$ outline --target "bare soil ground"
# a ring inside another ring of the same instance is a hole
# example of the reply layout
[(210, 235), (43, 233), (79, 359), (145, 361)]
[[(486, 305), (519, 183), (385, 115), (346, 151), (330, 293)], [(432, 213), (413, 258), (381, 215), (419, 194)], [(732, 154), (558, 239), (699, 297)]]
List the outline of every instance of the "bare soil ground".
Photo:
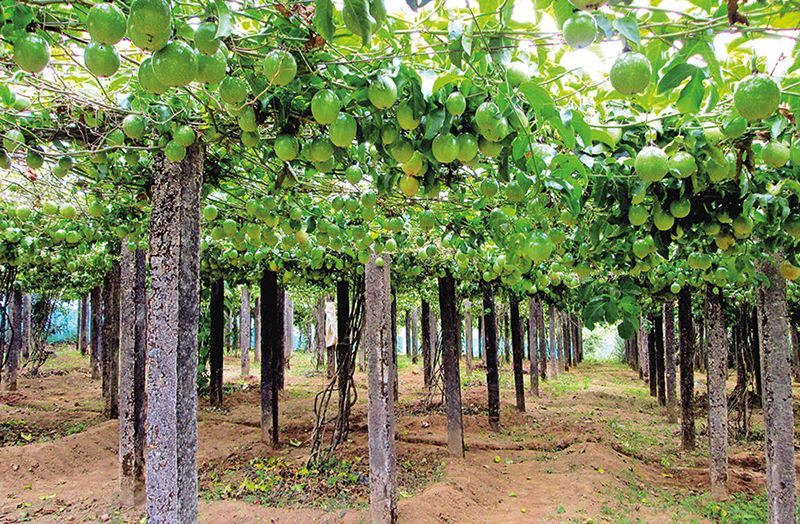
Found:
[[(757, 422), (753, 439), (731, 445), (731, 497), (716, 502), (707, 495), (705, 421), (698, 417), (698, 450), (690, 454), (680, 451), (679, 424), (667, 424), (664, 409), (658, 406), (636, 375), (622, 365), (586, 363), (544, 384), (541, 398), (528, 397), (526, 413), (515, 411), (512, 378), (508, 368), (501, 375), (501, 431), (492, 433), (487, 422), (484, 371), (462, 372), (466, 459), (453, 461), (446, 456), (446, 420), (442, 411), (421, 409), (423, 394), (421, 370), (401, 356), (397, 436), (401, 523), (643, 522), (759, 522), (763, 518), (764, 460)], [(202, 400), (199, 413), (200, 522), (368, 523), (368, 458), (366, 435), (366, 376), (356, 373), (359, 397), (352, 416), (350, 437), (337, 462), (326, 469), (306, 468), (314, 417), (314, 397), (326, 381), (305, 355), (296, 354), (280, 399), (282, 448), (274, 451), (260, 442), (258, 377), (240, 378), (237, 357), (226, 357), (226, 395), (224, 408), (217, 410)], [(45, 376), (21, 378), (19, 392), (0, 395), (0, 522), (140, 522), (143, 508), (120, 510), (116, 502), (118, 423), (101, 419), (100, 381), (91, 379), (86, 360), (72, 351), (61, 351), (43, 371)], [(705, 391), (698, 374), (697, 391)]]

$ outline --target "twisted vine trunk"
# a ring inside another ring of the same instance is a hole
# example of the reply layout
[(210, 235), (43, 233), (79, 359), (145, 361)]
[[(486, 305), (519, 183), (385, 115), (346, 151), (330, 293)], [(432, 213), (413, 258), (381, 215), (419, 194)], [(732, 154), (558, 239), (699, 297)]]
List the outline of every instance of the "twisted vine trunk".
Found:
[(511, 340), (512, 346), (512, 355), (516, 402), (516, 409), (523, 412), (525, 411), (525, 390), (523, 372), (523, 340), (522, 329), (519, 310), (519, 298), (512, 296), (509, 303), (510, 309)]
[(772, 260), (765, 260), (760, 265), (760, 271), (768, 278), (769, 284), (760, 286), (757, 294), (759, 322), (764, 408), (768, 511), (770, 524), (794, 523), (796, 519), (796, 476), (794, 446), (794, 429), (793, 424), (790, 349), (788, 345), (788, 317), (785, 282), (778, 269), (782, 257), (776, 255)]
[(500, 400), (497, 343), (497, 328), (493, 290), (491, 283), (483, 283), (484, 332), (485, 338), (484, 345), (485, 349), (488, 401), (488, 416), (491, 429), (495, 431), (499, 431), (500, 411)]
[(157, 160), (153, 178), (153, 201), (151, 217), (150, 260), (151, 288), (147, 312), (147, 368), (146, 387), (147, 401), (146, 514), (149, 523), (191, 523), (197, 521), (197, 482), (196, 451), (197, 447), (196, 396), (197, 341), (199, 322), (199, 209), (204, 151), (201, 146), (192, 146), (181, 163), (172, 163), (162, 157)]
[(727, 396), (725, 388), (727, 373), (727, 343), (721, 293), (715, 292), (712, 284), (707, 284), (705, 311), (708, 349), (707, 375), (708, 401), (708, 423), (710, 466), (710, 475), (712, 492), (717, 496), (724, 496), (727, 492), (728, 469), (727, 465), (728, 441), (728, 427)]
[(390, 260), (388, 255), (383, 254), (384, 264), (379, 268), (375, 262), (378, 257), (374, 253), (365, 268), (366, 347), (368, 351), (368, 426), (370, 474), (370, 508), (373, 524), (394, 524), (397, 520), (397, 461), (395, 445), (395, 417), (394, 413), (391, 326), (391, 313)]
[(449, 273), (438, 279), (438, 285), (440, 313), (442, 328), (442, 340), (444, 383), (444, 390), (446, 405), (448, 444), (449, 456), (464, 457), (464, 449), (462, 403), (460, 385), (459, 350), (457, 339), (457, 316), (455, 282), (453, 277)]

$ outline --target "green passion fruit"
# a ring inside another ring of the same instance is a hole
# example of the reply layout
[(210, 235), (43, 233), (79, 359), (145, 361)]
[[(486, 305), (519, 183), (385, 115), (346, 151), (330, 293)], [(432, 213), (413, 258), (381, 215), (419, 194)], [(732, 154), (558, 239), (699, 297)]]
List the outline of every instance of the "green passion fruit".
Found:
[(98, 77), (109, 77), (116, 73), (120, 66), (120, 60), (119, 53), (113, 45), (92, 42), (87, 45), (84, 51), (84, 62), (87, 69), (94, 75)]
[(145, 91), (155, 94), (162, 94), (167, 91), (169, 87), (160, 82), (156, 77), (153, 70), (152, 57), (146, 57), (140, 64), (138, 71), (138, 82)]
[(354, 117), (347, 113), (339, 112), (334, 121), (329, 128), (329, 136), (332, 143), (336, 146), (342, 148), (348, 147), (352, 144), (356, 137), (357, 131), (357, 123)]
[(198, 70), (197, 59), (197, 55), (194, 49), (183, 41), (173, 40), (153, 55), (153, 71), (157, 80), (164, 85), (171, 87), (179, 87), (187, 85), (195, 80)]
[(761, 151), (762, 160), (769, 166), (773, 168), (780, 168), (784, 166), (789, 162), (790, 156), (790, 149), (782, 143), (773, 140), (764, 145)]
[(216, 35), (218, 26), (214, 21), (206, 21), (199, 24), (194, 34), (194, 46), (201, 54), (209, 56), (215, 54), (219, 48), (221, 41)]
[(121, 9), (112, 3), (106, 2), (94, 4), (89, 11), (86, 22), (86, 28), (93, 42), (110, 45), (116, 44), (125, 36), (126, 28), (126, 19), (124, 14)]
[(297, 140), (293, 135), (281, 134), (276, 137), (274, 144), (274, 151), (276, 156), (283, 161), (291, 161), (297, 158), (299, 151), (299, 144)]
[(741, 80), (737, 85), (734, 91), (734, 106), (739, 114), (748, 121), (757, 121), (768, 117), (775, 113), (780, 103), (780, 89), (774, 80), (764, 74), (757, 74)]
[(453, 161), (457, 158), (459, 151), (459, 145), (456, 137), (448, 132), (437, 135), (433, 140), (431, 146), (431, 151), (435, 159), (441, 163), (449, 163)]
[(584, 12), (576, 12), (565, 21), (562, 30), (564, 38), (568, 45), (575, 49), (580, 49), (586, 47), (594, 42), (597, 34), (597, 26), (594, 18), (591, 14)]
[(317, 122), (322, 125), (327, 125), (333, 123), (337, 116), (341, 108), (341, 103), (338, 96), (331, 89), (321, 89), (314, 94), (311, 103), (311, 109), (312, 115)]
[(387, 75), (381, 74), (370, 83), (367, 92), (368, 98), (372, 105), (379, 109), (385, 109), (391, 107), (397, 99), (397, 88), (393, 79)]
[(271, 85), (284, 86), (290, 83), (296, 77), (297, 69), (296, 61), (292, 54), (284, 50), (277, 49), (268, 53), (261, 65), (267, 80)]
[(650, 83), (652, 74), (652, 67), (647, 57), (640, 53), (636, 52), (628, 52), (622, 54), (611, 67), (609, 78), (613, 88), (622, 95), (629, 96), (643, 92), (647, 88)]
[(49, 62), (51, 53), (49, 43), (42, 37), (35, 33), (26, 33), (14, 41), (13, 58), (16, 64), (23, 70), (30, 73), (38, 73), (45, 69)]
[(171, 8), (167, 0), (134, 0), (130, 5), (127, 23), (127, 34), (133, 44), (142, 49), (154, 52), (167, 45), (172, 32)]
[(448, 95), (445, 104), (446, 109), (449, 114), (456, 116), (463, 114), (466, 109), (466, 100), (463, 94), (458, 91), (454, 91)]
[(225, 52), (220, 48), (217, 52), (210, 56), (202, 54), (198, 55), (197, 60), (198, 69), (195, 81), (206, 84), (215, 84), (223, 80), (225, 77), (227, 65), (227, 60), (225, 56)]
[(671, 156), (669, 160), (669, 167), (675, 174), (676, 178), (687, 178), (693, 176), (697, 171), (698, 167), (695, 158), (690, 154), (686, 152), (680, 151)]
[(647, 182), (656, 182), (661, 180), (666, 175), (670, 168), (668, 158), (666, 154), (662, 149), (655, 146), (645, 146), (637, 155), (635, 159), (634, 166), (637, 175), (643, 180)]

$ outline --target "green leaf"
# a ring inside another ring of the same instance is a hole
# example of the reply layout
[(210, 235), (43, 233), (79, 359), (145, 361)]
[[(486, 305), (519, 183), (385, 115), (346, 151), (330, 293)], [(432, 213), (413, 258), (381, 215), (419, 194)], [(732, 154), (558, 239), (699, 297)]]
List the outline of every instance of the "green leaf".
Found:
[(385, 23), (387, 14), (386, 8), (384, 0), (369, 0), (369, 10), (370, 14), (374, 20), (375, 26), (373, 30), (375, 31), (381, 26)]
[(705, 94), (705, 87), (703, 83), (703, 75), (699, 70), (694, 73), (692, 78), (682, 90), (676, 103), (676, 106), (681, 113), (688, 114), (697, 114), (700, 110), (701, 104)]
[(336, 29), (333, 19), (333, 14), (335, 10), (332, 0), (318, 0), (315, 5), (314, 23), (317, 31), (322, 37), (329, 41), (332, 40)]
[(363, 47), (368, 44), (373, 33), (374, 21), (369, 11), (369, 5), (367, 0), (345, 0), (342, 12), (342, 17), (347, 28), (354, 34), (361, 38)]
[(592, 131), (589, 125), (585, 121), (583, 114), (579, 111), (574, 109), (571, 112), (571, 125), (580, 138), (584, 146), (590, 146), (592, 139)]
[(425, 128), (424, 139), (429, 140), (433, 138), (438, 134), (444, 123), (446, 113), (444, 107), (431, 112), (426, 115), (424, 127)]
[(437, 77), (433, 84), (432, 92), (435, 93), (439, 91), (445, 85), (463, 77), (456, 69), (452, 69), (437, 76)]
[(691, 64), (683, 63), (679, 63), (664, 73), (664, 74), (658, 84), (657, 89), (658, 94), (664, 94), (676, 88), (684, 80), (694, 74), (697, 69), (697, 67)]
[(640, 35), (640, 31), (637, 19), (633, 15), (628, 15), (622, 18), (614, 20), (613, 27), (630, 42), (635, 43), (637, 47), (641, 44)]
[(232, 13), (224, 0), (215, 0), (215, 4), (217, 20), (217, 30), (215, 36), (217, 38), (223, 38), (228, 37), (232, 33), (233, 25)]
[(534, 111), (539, 112), (546, 106), (553, 106), (554, 102), (548, 91), (544, 88), (533, 81), (529, 81), (520, 85), (519, 89), (527, 99)]

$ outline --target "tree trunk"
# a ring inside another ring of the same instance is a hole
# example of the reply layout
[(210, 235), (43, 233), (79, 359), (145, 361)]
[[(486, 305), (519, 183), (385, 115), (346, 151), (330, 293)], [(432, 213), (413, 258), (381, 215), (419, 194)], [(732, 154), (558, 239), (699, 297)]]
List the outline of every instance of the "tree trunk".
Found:
[(708, 423), (711, 491), (717, 496), (721, 496), (727, 493), (727, 485), (728, 473), (727, 468), (728, 434), (727, 396), (725, 387), (727, 374), (727, 344), (722, 299), (721, 294), (714, 292), (713, 284), (708, 283), (706, 290), (706, 323), (708, 350), (707, 372), (708, 376)]
[(251, 341), (251, 328), (250, 324), (251, 316), (249, 290), (245, 285), (242, 289), (242, 295), (239, 319), (240, 331), (241, 372), (242, 377), (246, 378), (250, 376), (250, 355), (249, 353)]
[(101, 376), (102, 348), (102, 291), (100, 287), (96, 287), (92, 289), (90, 296), (91, 308), (91, 335), (90, 364), (92, 379), (99, 379)]
[(424, 385), (427, 390), (431, 387), (433, 372), (433, 335), (431, 331), (432, 324), (430, 306), (426, 300), (422, 300), (421, 307), (422, 344), (423, 372)]
[(373, 524), (394, 524), (397, 520), (397, 462), (395, 444), (395, 416), (394, 412), (391, 331), (391, 315), (390, 260), (388, 255), (383, 254), (384, 264), (379, 268), (375, 262), (378, 257), (374, 253), (365, 268), (366, 345), (369, 355), (368, 388), (368, 427), (370, 474), (370, 509)]
[(471, 304), (469, 300), (464, 300), (464, 311), (465, 355), (465, 361), (467, 372), (471, 374), (473, 367), (473, 321), (472, 317)]
[(669, 423), (677, 422), (676, 374), (675, 357), (675, 319), (674, 304), (671, 300), (664, 304), (664, 323), (665, 365), (666, 387), (667, 413)]
[[(351, 356), (350, 323), (350, 286), (346, 280), (337, 281), (336, 296), (337, 340), (336, 352), (338, 397), (338, 416), (343, 417), (340, 421), (343, 425), (342, 434), (346, 434), (349, 426), (349, 397), (348, 392), (355, 359)], [(365, 353), (370, 344), (363, 344)]]
[(103, 396), (105, 400), (103, 414), (105, 418), (114, 419), (118, 417), (119, 359), (119, 343), (120, 299), (119, 295), (120, 285), (120, 267), (118, 261), (114, 261), (109, 271), (105, 276), (103, 292), (103, 339), (104, 343), (102, 379)]
[(411, 334), (411, 314), (409, 310), (405, 310), (404, 329), (404, 350), (406, 357), (410, 356), (411, 340), (410, 342)]
[(478, 356), (483, 360), (485, 366), (485, 349), (484, 332), (483, 325), (484, 319), (484, 315), (480, 314), (478, 317)]
[(326, 348), (326, 332), (325, 305), (326, 301), (324, 296), (320, 297), (314, 310), (314, 323), (315, 329), (314, 334), (316, 359), (317, 363), (316, 367), (319, 369), (325, 364)]
[(488, 394), (488, 416), (491, 429), (495, 431), (499, 431), (500, 409), (500, 401), (497, 344), (497, 329), (493, 291), (491, 283), (483, 283), (484, 333), (485, 337), (484, 350), (486, 361), (487, 386)]
[(442, 328), (442, 349), (443, 355), (444, 389), (446, 403), (448, 446), (450, 456), (464, 458), (464, 449), (462, 407), (460, 384), (459, 353), (456, 332), (458, 323), (455, 290), (455, 282), (453, 276), (449, 274), (438, 279), (438, 285), (440, 313)]
[(657, 382), (657, 398), (659, 405), (666, 406), (666, 392), (665, 369), (664, 325), (662, 312), (660, 310), (654, 317), (655, 343), (656, 366)]
[[(22, 293), (18, 288), (14, 288), (11, 292), (8, 302), (8, 330), (10, 334), (8, 341), (5, 359), (5, 364), (3, 369), (2, 388), (5, 391), (16, 391), (18, 387), (18, 375), (22, 345), (22, 327), (23, 322), (22, 313)], [(0, 360), (3, 356), (0, 352)]]
[(398, 358), (397, 335), (397, 320), (396, 297), (394, 290), (391, 291), (391, 332), (392, 354), (393, 398), (396, 403), (399, 395), (399, 386), (398, 365), (397, 356)]
[(682, 449), (686, 451), (695, 450), (695, 422), (693, 406), (694, 394), (694, 356), (695, 336), (693, 331), (691, 293), (689, 287), (683, 287), (680, 292), (678, 298), (678, 320), (680, 336), (680, 377), (681, 399), (681, 423)]
[[(254, 322), (255, 342), (253, 350), (253, 362), (259, 364), (261, 360), (261, 305), (260, 307), (261, 299), (260, 297), (256, 299), (255, 303), (253, 320)], [(324, 340), (324, 334), (323, 336), (323, 342)]]
[(510, 321), (510, 315), (505, 314), (502, 316), (503, 322), (503, 356), (505, 363), (509, 363), (511, 354), (511, 344)]
[[(328, 312), (327, 308), (328, 298), (326, 295), (325, 300), (325, 327), (326, 363), (326, 375), (328, 379), (333, 379), (336, 375), (336, 349), (338, 338), (338, 333), (331, 345), (328, 345), (327, 339), (328, 325)], [(331, 312), (331, 323), (335, 317), (338, 327), (338, 319), (336, 316), (335, 303)]]
[(411, 353), (412, 363), (416, 364), (418, 360), (418, 347), (417, 343), (418, 337), (418, 311), (416, 307), (412, 312), (412, 318), (411, 345)]
[(223, 406), (223, 364), (225, 327), (224, 304), (225, 286), (223, 278), (218, 278), (211, 283), (210, 310), (210, 350), (209, 355), (210, 377), (210, 401), (213, 406)]
[(558, 374), (558, 363), (556, 341), (556, 312), (554, 304), (550, 304), (549, 307), (548, 317), (549, 327), (548, 331), (549, 337), (549, 352), (551, 368), (551, 377), (556, 378)]
[(649, 351), (647, 341), (646, 330), (643, 316), (640, 315), (640, 328), (636, 334), (637, 339), (639, 374), (639, 378), (646, 381), (649, 381), (648, 377), (649, 371)]
[(283, 355), (284, 357), (283, 364), (280, 369), (279, 381), (280, 381), (279, 389), (283, 390), (285, 386), (285, 371), (291, 367), (291, 358), (294, 347), (294, 310), (293, 303), (289, 295), (288, 291), (284, 291), (284, 334), (285, 338)]
[(535, 299), (530, 299), (529, 306), (529, 322), (528, 334), (529, 356), (529, 365), (530, 385), (531, 393), (538, 397), (539, 395), (539, 363), (538, 355), (539, 351), (538, 344), (539, 342), (537, 310), (539, 306)]
[(658, 374), (657, 351), (655, 324), (655, 320), (652, 314), (647, 317), (651, 326), (647, 335), (648, 341), (648, 364), (649, 368), (648, 373), (649, 390), (650, 396), (658, 398)]
[(796, 471), (795, 466), (790, 355), (788, 344), (788, 317), (785, 282), (778, 269), (783, 257), (777, 255), (771, 260), (765, 260), (760, 265), (760, 271), (769, 279), (769, 287), (760, 286), (757, 295), (757, 307), (760, 323), (760, 346), (763, 387), (763, 409), (764, 413), (768, 510), (770, 524), (796, 523)]
[(509, 301), (512, 354), (513, 369), (516, 399), (516, 409), (523, 412), (525, 411), (525, 392), (523, 372), (523, 337), (519, 309), (519, 300), (516, 296), (512, 296)]
[(144, 399), (146, 346), (146, 258), (143, 250), (130, 251), (127, 242), (123, 242), (120, 260), (120, 323), (119, 346), (120, 360), (119, 383), (119, 418), (120, 504), (125, 507), (133, 507), (144, 486), (144, 449), (145, 427)]
[(570, 365), (570, 354), (571, 350), (569, 336), (569, 317), (565, 312), (561, 312), (560, 316), (561, 322), (560, 334), (561, 336), (561, 355), (562, 371), (569, 371)]
[[(83, 296), (79, 301), (78, 306), (78, 321), (77, 344), (77, 348), (81, 356), (85, 356), (88, 352), (86, 332), (88, 328), (87, 307), (88, 302), (87, 297)], [(23, 314), (26, 320), (28, 317), (28, 307), (30, 303), (30, 295), (26, 294), (23, 298)], [(28, 344), (23, 341), (23, 352), (26, 353)], [(25, 332), (28, 333), (28, 324), (25, 322)], [(28, 338), (26, 334), (26, 339)]]
[(271, 443), (273, 449), (277, 447), (279, 442), (278, 425), (278, 397), (277, 370), (281, 363), (281, 357), (283, 350), (283, 320), (281, 315), (283, 299), (283, 295), (277, 283), (277, 273), (265, 269), (262, 275), (260, 284), (261, 328), (261, 368), (260, 386), (262, 442)]
[[(32, 298), (31, 294), (24, 294), (22, 301), (22, 309), (23, 325), (21, 353), (23, 358), (27, 359), (31, 353), (33, 341), (32, 336)], [(84, 323), (83, 341), (84, 355), (87, 350), (88, 340), (86, 331), (88, 322), (88, 303), (85, 296), (81, 301)]]
[(800, 382), (800, 333), (798, 332), (798, 328), (796, 324), (790, 324), (790, 336), (792, 344), (794, 380)]
[(150, 261), (151, 290), (147, 313), (147, 358), (146, 391), (147, 419), (146, 430), (147, 452), (146, 466), (147, 518), (149, 523), (189, 523), (197, 520), (196, 427), (196, 393), (197, 339), (199, 320), (199, 204), (204, 152), (200, 146), (191, 147), (185, 159), (179, 164), (159, 158), (153, 175), (153, 200), (151, 216)]

